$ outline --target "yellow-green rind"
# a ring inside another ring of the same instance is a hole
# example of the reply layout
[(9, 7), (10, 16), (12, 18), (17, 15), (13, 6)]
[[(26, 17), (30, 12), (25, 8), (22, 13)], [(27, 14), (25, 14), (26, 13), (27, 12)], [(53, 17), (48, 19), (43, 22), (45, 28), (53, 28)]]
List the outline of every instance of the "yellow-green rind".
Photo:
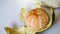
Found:
[(20, 26), (18, 29), (8, 28), (10, 27), (5, 27), (5, 32), (6, 30), (7, 34), (35, 34), (36, 32), (31, 30), (28, 28), (24, 26)]
[(4, 28), (7, 33), (8, 34), (21, 34), (19, 33), (18, 32), (18, 31), (14, 29), (7, 27)]
[(55, 15), (54, 10), (55, 9), (51, 8), (51, 13), (50, 20), (47, 26), (45, 26), (47, 27), (41, 30), (36, 33), (37, 34), (41, 32), (46, 30), (52, 26), (55, 19)]
[(25, 22), (25, 16), (27, 12), (25, 8), (21, 8), (20, 16), (20, 20), (23, 22)]

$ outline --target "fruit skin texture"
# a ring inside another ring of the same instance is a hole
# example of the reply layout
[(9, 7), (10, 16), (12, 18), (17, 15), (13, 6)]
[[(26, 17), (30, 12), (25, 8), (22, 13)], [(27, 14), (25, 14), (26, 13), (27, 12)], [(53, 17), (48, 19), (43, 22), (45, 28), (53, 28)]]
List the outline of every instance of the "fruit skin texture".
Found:
[(6, 30), (7, 34), (20, 34), (20, 32), (19, 32), (15, 29), (10, 28), (8, 27), (3, 28)]
[(53, 13), (52, 16), (52, 22), (50, 26), (46, 29), (42, 31), (38, 32), (36, 32), (36, 34), (40, 34), (40, 33), (45, 31), (51, 27), (52, 27), (53, 24), (55, 20), (55, 15), (54, 8), (52, 8)]
[(31, 29), (36, 31), (37, 32), (42, 29), (45, 28), (49, 21), (49, 17), (47, 13), (44, 9), (40, 8), (36, 8), (38, 9), (34, 9), (30, 11), (29, 12), (26, 18), (26, 23), (27, 27), (29, 27)]
[(8, 34), (35, 34), (36, 32), (29, 29), (25, 26), (21, 26), (17, 29), (8, 27), (5, 27), (5, 29), (7, 33)]

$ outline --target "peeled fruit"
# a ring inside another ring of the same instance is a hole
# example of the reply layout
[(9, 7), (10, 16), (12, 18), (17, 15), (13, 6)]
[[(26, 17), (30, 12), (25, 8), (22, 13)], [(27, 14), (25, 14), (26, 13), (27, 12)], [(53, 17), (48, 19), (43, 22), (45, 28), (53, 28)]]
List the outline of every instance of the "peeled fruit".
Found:
[(38, 31), (46, 27), (49, 21), (49, 17), (47, 13), (44, 9), (38, 8), (36, 9), (34, 9), (30, 11), (29, 12), (26, 17), (26, 26), (32, 30), (37, 31)]

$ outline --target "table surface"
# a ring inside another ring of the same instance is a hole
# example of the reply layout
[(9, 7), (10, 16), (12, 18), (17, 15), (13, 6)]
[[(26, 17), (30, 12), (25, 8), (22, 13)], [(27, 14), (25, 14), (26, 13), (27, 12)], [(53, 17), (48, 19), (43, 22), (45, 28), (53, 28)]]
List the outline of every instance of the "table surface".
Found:
[[(18, 24), (19, 25), (23, 25), (23, 23), (21, 23), (20, 19), (19, 21), (19, 17), (20, 9), (16, 0), (0, 0), (0, 34), (7, 34), (5, 30), (4, 31), (4, 27), (11, 27), (11, 22), (17, 22)], [(49, 29), (39, 34), (60, 34), (60, 9), (55, 9), (56, 18), (54, 23), (52, 27)], [(22, 4), (21, 3), (21, 5), (22, 5)]]

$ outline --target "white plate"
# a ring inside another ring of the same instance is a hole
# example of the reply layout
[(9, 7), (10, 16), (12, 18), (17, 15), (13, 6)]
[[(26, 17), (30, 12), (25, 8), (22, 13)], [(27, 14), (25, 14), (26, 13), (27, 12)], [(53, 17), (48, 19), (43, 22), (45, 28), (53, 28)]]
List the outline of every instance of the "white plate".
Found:
[[(21, 8), (26, 5), (22, 3), (24, 2), (20, 1), (20, 5), (18, 5), (17, 0), (0, 0), (0, 34), (6, 34), (6, 30), (5, 32), (4, 27), (9, 26), (7, 27), (11, 27), (11, 22), (17, 22), (18, 25), (23, 25), (23, 23), (21, 23), (21, 21), (19, 19), (20, 8)], [(52, 27), (49, 29), (41, 33), (42, 34), (60, 34), (60, 9), (55, 9), (56, 19)], [(27, 4), (26, 7), (28, 6), (29, 7)], [(34, 5), (36, 4), (31, 4)], [(34, 6), (33, 5), (33, 7), (34, 7)]]

